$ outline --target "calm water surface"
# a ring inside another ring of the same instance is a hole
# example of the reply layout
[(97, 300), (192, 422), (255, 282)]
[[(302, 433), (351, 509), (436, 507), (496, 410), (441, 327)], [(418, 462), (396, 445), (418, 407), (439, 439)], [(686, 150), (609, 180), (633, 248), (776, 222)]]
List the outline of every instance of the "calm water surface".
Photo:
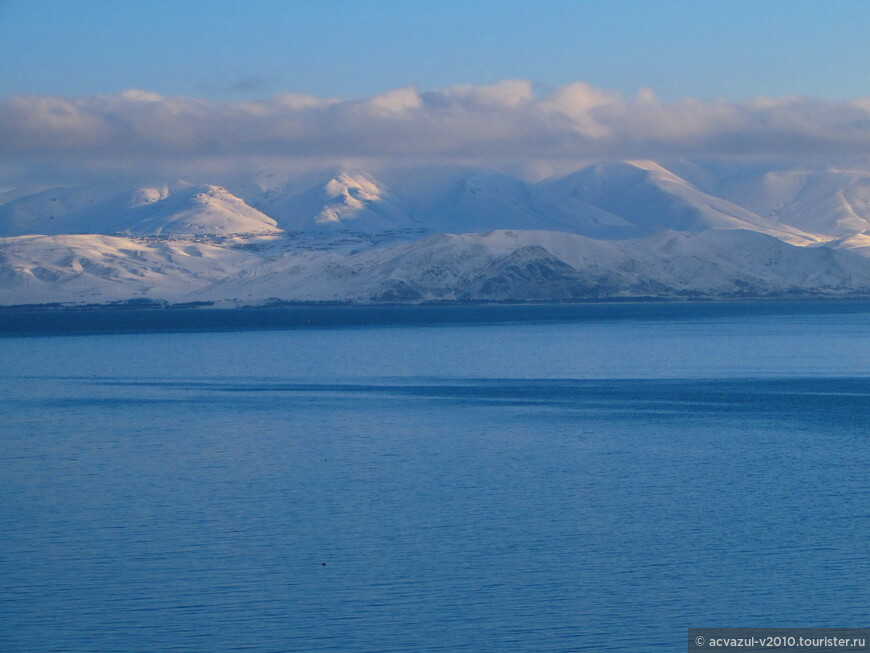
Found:
[(92, 313), (70, 327), (103, 335), (0, 336), (0, 651), (684, 651), (687, 626), (864, 626), (869, 615), (870, 462), (870, 303), (777, 304), (585, 307), (453, 308), (426, 313), (347, 311), (235, 331), (239, 324), (204, 324), (200, 313), (167, 326), (148, 312), (139, 333), (111, 334), (119, 318)]

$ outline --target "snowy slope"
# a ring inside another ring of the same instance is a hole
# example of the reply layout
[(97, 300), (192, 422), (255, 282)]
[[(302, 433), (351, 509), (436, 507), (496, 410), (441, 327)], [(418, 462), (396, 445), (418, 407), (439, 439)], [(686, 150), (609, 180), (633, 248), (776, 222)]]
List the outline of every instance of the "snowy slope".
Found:
[(316, 229), (347, 229), (369, 233), (417, 226), (409, 215), (409, 208), (404, 200), (373, 176), (361, 171), (339, 171), (325, 178), (291, 180), (282, 190), (271, 189), (252, 200), (261, 210), (274, 218), (282, 229), (296, 231)]
[(67, 188), (54, 188), (30, 194), (21, 195), (0, 205), (0, 233), (1, 237), (34, 234), (47, 234), (68, 233), (76, 228), (77, 216), (89, 213), (90, 208), (109, 200), (123, 191), (123, 187), (109, 183)]
[(484, 169), (465, 169), (444, 177), (444, 173), (434, 175), (430, 187), (419, 187), (411, 194), (414, 215), (417, 221), (439, 232), (459, 233), (478, 232), (501, 229), (553, 230), (604, 238), (618, 237), (625, 234), (631, 228), (631, 224), (617, 216), (575, 198), (555, 193), (539, 185), (529, 183), (502, 173)]
[(9, 304), (58, 302), (97, 303), (141, 297), (170, 298), (179, 302), (203, 289), (216, 280), (236, 274), (242, 269), (256, 266), (261, 260), (254, 255), (228, 248), (184, 241), (164, 242), (147, 242), (127, 238), (98, 235), (59, 235), (55, 236), (25, 236), (0, 239), (0, 303)]
[(624, 234), (632, 226), (618, 217), (578, 200), (553, 193), (544, 188), (498, 172), (482, 169), (431, 168), (417, 171), (415, 183), (409, 183), (400, 175), (399, 190), (393, 190), (393, 185), (362, 171), (337, 171), (320, 178), (312, 176), (291, 180), (283, 190), (268, 189), (259, 194), (254, 190), (248, 199), (250, 203), (277, 220), (282, 229), (296, 231), (316, 229), (344, 229), (369, 233), (400, 229), (426, 229), (432, 232), (459, 233), (507, 228), (548, 229), (606, 237)]
[(831, 249), (843, 250), (866, 257), (870, 257), (870, 233), (858, 233), (846, 237), (824, 243), (823, 247)]
[(718, 189), (723, 197), (773, 221), (836, 238), (870, 230), (870, 171), (834, 169), (813, 170), (802, 168), (767, 171), (754, 175), (740, 174), (724, 181)]
[(0, 193), (0, 206), (23, 197), (35, 195), (41, 192), (49, 189), (51, 185), (44, 185), (25, 185), (11, 188)]
[[(52, 190), (19, 197), (0, 205), (0, 232), (1, 236), (74, 233), (191, 235), (198, 234), (255, 233), (278, 228), (291, 231), (351, 231), (373, 234), (385, 231), (410, 230), (449, 233), (481, 232), (497, 229), (515, 229), (561, 231), (605, 239), (639, 237), (663, 230), (748, 229), (766, 233), (799, 245), (848, 234), (838, 232), (820, 239), (788, 225), (789, 218), (820, 229), (833, 220), (841, 222), (849, 235), (868, 226), (859, 220), (870, 200), (860, 179), (839, 176), (828, 183), (829, 197), (842, 197), (837, 214), (826, 204), (822, 218), (812, 203), (803, 202), (801, 211), (788, 193), (756, 192), (746, 186), (727, 186), (735, 197), (767, 210), (788, 200), (795, 209), (789, 215), (766, 218), (719, 197), (712, 196), (653, 162), (621, 162), (596, 164), (550, 183), (532, 184), (506, 174), (479, 168), (418, 167), (414, 173), (388, 175), (389, 183), (363, 171), (335, 170), (300, 175), (254, 173), (231, 183), (238, 196), (215, 184), (194, 185), (183, 182), (148, 185), (133, 189), (107, 185)], [(704, 183), (715, 185), (712, 172)]]
[[(250, 206), (222, 187), (207, 184), (180, 189), (164, 196), (160, 193), (131, 209), (120, 232), (136, 235), (158, 234), (166, 235), (230, 234), (235, 233), (260, 233), (278, 230), (275, 220)], [(85, 224), (85, 232), (101, 232)]]
[(270, 296), (284, 299), (369, 301), (578, 299), (591, 297), (686, 296), (732, 297), (805, 292), (838, 295), (870, 288), (870, 261), (824, 248), (798, 248), (753, 231), (707, 231), (699, 234), (669, 233), (638, 241), (607, 242), (570, 234), (534, 231), (497, 231), (486, 234), (442, 235), (397, 247), (372, 249), (349, 255), (321, 252), (288, 255), (219, 281), (201, 295), (214, 300), (232, 297), (249, 301)]
[(221, 187), (210, 185), (195, 186), (179, 180), (170, 184), (156, 184), (119, 192), (114, 185), (51, 190), (17, 199), (0, 207), (0, 233), (6, 236), (36, 234), (52, 235), (65, 234), (90, 234), (179, 235), (253, 233), (276, 230), (276, 222)]
[[(143, 297), (182, 301), (260, 303), (271, 299), (312, 301), (559, 300), (612, 297), (729, 297), (804, 294), (839, 296), (870, 293), (870, 229), (862, 216), (870, 210), (870, 173), (829, 168), (809, 173), (789, 168), (681, 163), (682, 169), (710, 193), (650, 161), (593, 164), (560, 180), (535, 185), (502, 173), (476, 168), (422, 167), (375, 176), (360, 171), (334, 170), (297, 176), (257, 174), (232, 185), (245, 199), (220, 186), (179, 181), (135, 187), (106, 184), (9, 195), (0, 213), (0, 261), (0, 304), (55, 301), (96, 302)], [(712, 194), (713, 189), (774, 217), (778, 222)], [(788, 225), (786, 219), (799, 221), (827, 235), (816, 236)]]
[(52, 301), (92, 302), (144, 297), (183, 301), (201, 300), (258, 303), (274, 298), (285, 300), (412, 301), (433, 300), (554, 300), (611, 297), (747, 297), (790, 294), (841, 296), (870, 292), (870, 258), (826, 247), (796, 247), (756, 231), (722, 230), (696, 233), (664, 232), (638, 240), (604, 241), (562, 232), (503, 230), (481, 234), (439, 235), (415, 242), (381, 243), (355, 249), (301, 249), (288, 246), (288, 239), (218, 246), (179, 240), (149, 240), (103, 236), (34, 236), (0, 239), (0, 301), (7, 304)]
[(814, 291), (837, 292), (870, 287), (870, 269), (859, 256), (822, 247), (798, 247), (758, 232), (735, 230), (712, 230), (694, 234), (675, 232), (663, 232), (635, 242), (633, 248), (638, 257), (654, 268), (652, 275), (674, 288), (685, 292), (704, 293), (764, 294), (768, 292)]
[(806, 244), (820, 240), (813, 235), (787, 225), (775, 223), (733, 203), (706, 193), (656, 163), (649, 161), (620, 161), (596, 164), (546, 184), (550, 190), (585, 201), (631, 222), (635, 228), (635, 236), (642, 236), (665, 230), (696, 232), (708, 229), (744, 229), (769, 234), (795, 244)]

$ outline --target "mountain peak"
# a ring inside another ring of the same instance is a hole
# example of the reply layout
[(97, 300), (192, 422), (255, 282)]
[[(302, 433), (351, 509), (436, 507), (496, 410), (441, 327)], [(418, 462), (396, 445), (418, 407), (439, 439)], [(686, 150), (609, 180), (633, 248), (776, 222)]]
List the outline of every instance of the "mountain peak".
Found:
[(131, 193), (128, 205), (130, 209), (150, 204), (166, 199), (172, 193), (191, 187), (194, 184), (181, 180), (176, 180), (170, 182), (141, 186)]
[(221, 186), (210, 184), (182, 186), (151, 203), (136, 207), (130, 214), (128, 223), (122, 231), (133, 234), (143, 235), (150, 234), (175, 235), (245, 233), (257, 233), (276, 230), (277, 224), (273, 219), (250, 206)]
[(302, 231), (317, 228), (345, 228), (363, 232), (375, 232), (413, 226), (407, 203), (383, 182), (367, 172), (353, 169), (339, 169), (316, 175), (308, 175), (299, 183), (288, 183), (282, 191), (270, 195), (267, 201), (260, 205), (261, 209), (276, 219), (281, 228), (296, 231)]
[(779, 225), (725, 199), (705, 193), (684, 179), (652, 161), (631, 161), (627, 160), (594, 164), (548, 184), (551, 189), (587, 202), (633, 223), (636, 236), (643, 236), (663, 230), (695, 232), (711, 229), (745, 229), (771, 234), (788, 242), (803, 244), (819, 240), (812, 235), (786, 225)]

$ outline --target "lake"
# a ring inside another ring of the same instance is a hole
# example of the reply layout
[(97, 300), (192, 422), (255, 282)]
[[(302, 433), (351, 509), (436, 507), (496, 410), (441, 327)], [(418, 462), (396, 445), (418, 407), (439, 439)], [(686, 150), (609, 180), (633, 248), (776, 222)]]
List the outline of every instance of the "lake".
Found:
[(236, 311), (0, 311), (0, 651), (685, 651), (687, 627), (861, 627), (867, 621), (870, 524), (870, 302), (770, 302), (529, 306), (305, 307)]

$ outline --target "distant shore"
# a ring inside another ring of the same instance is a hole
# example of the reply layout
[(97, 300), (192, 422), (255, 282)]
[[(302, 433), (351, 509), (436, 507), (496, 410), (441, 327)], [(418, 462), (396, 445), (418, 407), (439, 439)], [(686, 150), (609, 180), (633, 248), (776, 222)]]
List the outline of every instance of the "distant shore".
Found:
[(598, 321), (632, 318), (657, 319), (713, 319), (721, 317), (768, 315), (795, 315), (834, 312), (870, 312), (870, 298), (775, 297), (762, 299), (752, 298), (679, 299), (641, 298), (556, 302), (453, 302), (406, 304), (288, 303), (203, 310), (201, 306), (164, 304), (56, 306), (52, 305), (0, 307), (0, 337), (26, 336), (269, 330), (319, 328), (348, 328), (457, 325), (487, 323)]

